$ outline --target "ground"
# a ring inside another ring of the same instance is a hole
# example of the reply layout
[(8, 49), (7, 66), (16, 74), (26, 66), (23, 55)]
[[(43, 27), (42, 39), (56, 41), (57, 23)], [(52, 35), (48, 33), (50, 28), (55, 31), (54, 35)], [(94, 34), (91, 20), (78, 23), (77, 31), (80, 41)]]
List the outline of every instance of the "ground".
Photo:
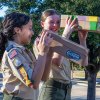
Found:
[[(87, 96), (87, 81), (84, 80), (84, 72), (82, 71), (74, 71), (72, 81), (73, 85), (72, 90), (72, 100), (86, 100)], [(97, 81), (96, 84), (97, 82), (96, 87), (96, 99), (94, 100), (100, 100), (100, 73), (98, 73)], [(0, 73), (0, 88), (2, 85), (2, 76)], [(2, 100), (2, 94), (0, 91), (0, 100)]]
[[(72, 100), (86, 100), (87, 96), (87, 82), (81, 79), (82, 80), (78, 79), (74, 79), (73, 81), (72, 94)], [(99, 85), (97, 82), (96, 89), (96, 99), (94, 100), (100, 100), (100, 84), (100, 80), (97, 80), (98, 83), (99, 81)]]

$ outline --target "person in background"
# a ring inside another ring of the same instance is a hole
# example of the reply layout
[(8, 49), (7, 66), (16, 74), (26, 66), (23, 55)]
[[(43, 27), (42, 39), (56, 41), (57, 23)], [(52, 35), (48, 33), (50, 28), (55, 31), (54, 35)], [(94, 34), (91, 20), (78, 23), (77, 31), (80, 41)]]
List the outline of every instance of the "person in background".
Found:
[[(47, 68), (44, 71), (42, 81), (44, 81), (43, 85), (42, 86), (40, 91), (39, 100), (71, 100), (71, 90), (72, 86), (71, 79), (71, 68), (69, 59), (67, 59), (55, 52), (54, 53), (49, 49), (48, 56), (50, 60), (46, 62), (45, 68)], [(60, 29), (60, 25), (61, 17), (59, 13), (56, 10), (52, 9), (48, 9), (43, 12), (42, 11), (41, 21), (41, 25), (43, 29), (44, 30), (48, 30), (52, 31), (56, 33), (58, 33), (59, 29)], [(66, 20), (66, 25), (64, 31), (62, 35), (63, 38), (68, 39), (75, 28), (75, 27), (79, 26), (77, 25), (77, 21), (76, 19), (72, 20), (71, 17)], [(87, 32), (83, 31), (85, 32), (80, 31), (79, 34), (79, 36), (80, 44), (86, 47), (86, 40)], [(35, 52), (36, 57), (38, 57), (38, 52), (37, 45), (38, 47), (39, 36), (35, 41), (33, 49)], [(51, 44), (51, 46), (54, 45), (59, 45), (60, 41), (57, 43)], [(42, 35), (41, 33), (40, 36)], [(50, 65), (51, 62), (51, 67)], [(51, 51), (52, 53), (50, 53)]]
[(32, 21), (30, 17), (22, 13), (14, 12), (11, 13), (6, 15), (3, 22), (3, 28), (1, 33), (0, 34), (0, 50), (3, 51), (1, 55), (2, 58), (1, 67), (3, 75), (3, 84), (2, 88), (1, 88), (4, 95), (3, 100), (37, 100), (39, 91), (38, 87), (42, 77), (45, 67), (46, 60), (50, 45), (53, 39), (51, 37), (48, 33), (47, 31), (43, 32), (40, 38), (40, 40), (37, 47), (39, 51), (38, 53), (39, 53), (38, 57), (36, 60), (35, 58), (31, 51), (27, 48), (26, 47), (25, 45), (29, 44), (34, 33), (33, 32), (32, 27), (35, 25), (32, 25)]

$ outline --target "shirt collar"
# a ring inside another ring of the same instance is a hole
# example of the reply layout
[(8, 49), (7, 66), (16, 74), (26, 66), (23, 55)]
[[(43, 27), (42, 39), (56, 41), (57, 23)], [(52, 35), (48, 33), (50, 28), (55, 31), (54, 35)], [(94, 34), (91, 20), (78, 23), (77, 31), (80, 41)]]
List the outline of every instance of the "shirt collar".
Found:
[(17, 42), (12, 41), (8, 41), (8, 45), (11, 46), (9, 45), (13, 45), (13, 47), (18, 47), (24, 50), (25, 50), (25, 47), (21, 45), (16, 43)]

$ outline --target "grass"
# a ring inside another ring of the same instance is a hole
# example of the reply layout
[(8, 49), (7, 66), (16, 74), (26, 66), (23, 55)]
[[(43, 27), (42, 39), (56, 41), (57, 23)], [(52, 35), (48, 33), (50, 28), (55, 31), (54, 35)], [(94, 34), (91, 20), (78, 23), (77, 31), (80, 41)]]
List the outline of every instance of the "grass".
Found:
[[(84, 71), (73, 71), (72, 76), (74, 78), (84, 78), (85, 76), (85, 75)], [(98, 78), (100, 78), (100, 72), (98, 72), (97, 77)]]
[[(84, 78), (85, 76), (85, 75), (84, 71), (80, 71), (79, 70), (75, 71), (72, 71), (72, 74), (71, 74), (73, 78)], [(97, 78), (100, 78), (100, 70), (97, 75)], [(1, 69), (0, 72), (1, 74)]]

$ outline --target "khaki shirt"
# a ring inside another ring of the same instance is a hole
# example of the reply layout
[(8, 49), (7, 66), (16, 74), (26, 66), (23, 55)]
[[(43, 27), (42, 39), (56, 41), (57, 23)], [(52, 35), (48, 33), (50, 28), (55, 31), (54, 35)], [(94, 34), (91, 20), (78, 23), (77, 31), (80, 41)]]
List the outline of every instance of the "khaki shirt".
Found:
[[(70, 63), (68, 59), (64, 58), (60, 66), (57, 66), (54, 64), (51, 65), (51, 69), (50, 73), (49, 78), (52, 78), (56, 80), (57, 81), (65, 83), (70, 83), (71, 81), (71, 70)], [(34, 42), (33, 51), (36, 51), (34, 53), (37, 58), (38, 56), (38, 51), (36, 47), (36, 45)], [(57, 42), (57, 41), (54, 40), (51, 45), (51, 47), (54, 47), (56, 45), (57, 46), (58, 45), (62, 45), (62, 44)]]
[(19, 97), (20, 97), (26, 100), (37, 100), (39, 90), (38, 89), (34, 89), (30, 87), (31, 86), (27, 84), (30, 83), (34, 84), (32, 78), (32, 73), (34, 69), (34, 65), (36, 61), (35, 58), (32, 53), (23, 46), (19, 45), (14, 42), (10, 41), (8, 41), (7, 48), (4, 53), (2, 60), (1, 69), (2, 67), (3, 77), (3, 84), (2, 88), (1, 88), (4, 93), (6, 90), (6, 93), (11, 94), (17, 94), (14, 96)]
[(60, 66), (57, 66), (53, 64), (52, 65), (50, 73), (49, 78), (52, 78), (57, 81), (65, 83), (70, 83), (71, 79), (71, 72), (70, 63), (68, 59), (64, 58)]

